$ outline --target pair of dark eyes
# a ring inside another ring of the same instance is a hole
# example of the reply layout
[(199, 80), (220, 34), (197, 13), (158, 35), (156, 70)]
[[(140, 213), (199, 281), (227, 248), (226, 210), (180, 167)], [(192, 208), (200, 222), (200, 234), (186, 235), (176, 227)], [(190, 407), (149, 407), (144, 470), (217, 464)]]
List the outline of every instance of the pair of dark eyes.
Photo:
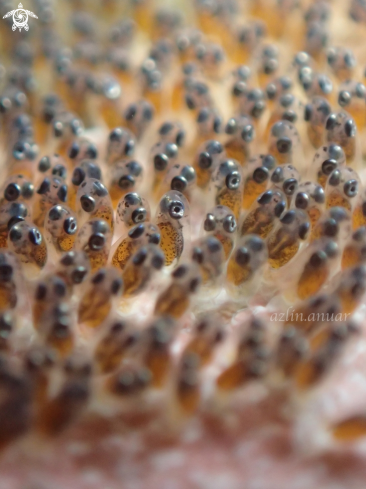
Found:
[[(338, 103), (341, 107), (345, 107), (351, 103), (352, 99), (352, 93), (347, 90), (343, 90), (339, 92), (338, 99)], [(365, 88), (363, 85), (359, 84), (356, 88), (355, 95), (358, 98), (365, 98)]]
[(316, 269), (321, 267), (326, 263), (329, 258), (331, 258), (335, 257), (338, 253), (338, 247), (336, 243), (332, 242), (330, 242), (325, 248), (324, 250), (320, 250), (312, 254), (309, 260), (308, 265), (309, 266)]
[[(100, 284), (106, 280), (107, 276), (107, 271), (103, 269), (97, 272), (92, 279), (92, 283), (96, 285)], [(111, 286), (111, 293), (114, 295), (118, 294), (121, 290), (123, 286), (123, 282), (122, 278), (117, 278), (112, 281)]]
[[(174, 125), (171, 123), (164, 123), (160, 128), (159, 133), (160, 135), (165, 136), (169, 134), (174, 129)], [(185, 133), (183, 130), (179, 130), (176, 135), (175, 145), (179, 146), (179, 147), (183, 145), (185, 138)]]
[[(202, 124), (206, 122), (208, 120), (209, 116), (210, 115), (208, 110), (204, 109), (202, 109), (198, 115), (197, 118), (197, 122), (198, 124)], [(220, 117), (214, 117), (213, 121), (212, 122), (212, 127), (213, 131), (217, 134), (221, 132), (222, 122), (222, 121)]]
[[(41, 234), (38, 229), (34, 228), (31, 228), (28, 232), (28, 238), (31, 243), (36, 246), (40, 245), (42, 243), (43, 239)], [(10, 241), (15, 242), (16, 242), (20, 241), (23, 237), (23, 233), (21, 228), (20, 228), (16, 225), (15, 225), (10, 229), (9, 233), (9, 237)]]
[(82, 185), (87, 175), (89, 178), (93, 178), (97, 180), (101, 180), (101, 176), (102, 177), (100, 168), (95, 164), (90, 162), (89, 162), (83, 167), (76, 167), (74, 170), (72, 177), (72, 184), (76, 186)]
[(240, 265), (243, 266), (249, 263), (251, 259), (252, 253), (256, 253), (260, 252), (264, 249), (265, 245), (264, 241), (258, 236), (254, 236), (246, 244), (237, 249), (235, 257), (236, 262)]
[[(216, 253), (220, 252), (222, 250), (222, 246), (220, 242), (220, 241), (215, 238), (211, 237), (207, 242), (207, 248), (208, 252), (213, 254)], [(205, 253), (201, 247), (196, 245), (193, 249), (192, 254), (192, 260), (201, 265), (205, 260)]]
[(320, 112), (323, 118), (328, 117), (331, 112), (331, 108), (329, 104), (329, 103), (324, 100), (316, 104), (306, 104), (304, 112), (304, 120), (308, 122), (311, 121), (314, 112), (318, 113), (319, 114)]
[(314, 192), (313, 195), (310, 195), (306, 192), (300, 192), (296, 195), (295, 202), (295, 206), (300, 209), (306, 209), (308, 206), (310, 202), (311, 197), (313, 198), (315, 202), (320, 203), (318, 204), (324, 203), (325, 199), (325, 194), (323, 188), (319, 187), (317, 187)]
[(356, 60), (351, 52), (345, 52), (342, 57), (342, 53), (336, 51), (336, 50), (330, 49), (327, 55), (327, 61), (330, 66), (335, 65), (337, 61), (343, 59), (345, 66), (349, 68), (353, 68), (356, 64)]
[(298, 182), (296, 178), (288, 178), (285, 180), (283, 180), (283, 171), (281, 167), (277, 167), (272, 174), (271, 179), (272, 183), (281, 183), (282, 181), (282, 187), (285, 194), (289, 196), (294, 194), (298, 186)]
[(252, 40), (251, 39), (253, 32), (256, 37), (260, 37), (264, 35), (264, 33), (259, 33), (256, 28), (252, 29), (249, 28), (251, 27), (245, 27), (239, 31), (238, 39), (239, 43), (244, 44), (248, 43)]
[[(294, 210), (290, 210), (285, 213), (280, 219), (281, 223), (288, 225), (292, 224), (295, 221), (296, 217), (296, 213)], [(298, 231), (299, 238), (303, 240), (306, 239), (307, 236), (310, 229), (310, 224), (309, 222), (305, 222), (301, 224), (300, 225)]]
[[(60, 121), (54, 121), (53, 126), (53, 130), (55, 137), (60, 138), (62, 137), (66, 128), (66, 126)], [(71, 131), (75, 136), (79, 135), (82, 130), (82, 125), (81, 121), (77, 119), (73, 119), (69, 124)]]
[[(356, 196), (358, 192), (358, 181), (355, 179), (351, 179), (344, 183), (343, 188), (344, 193), (346, 196), (351, 198)], [(330, 177), (328, 181), (329, 185), (334, 186), (338, 186), (341, 182), (341, 172), (338, 170), (334, 170)]]
[[(67, 291), (65, 282), (60, 278), (58, 277), (54, 277), (52, 285), (53, 291), (56, 297), (61, 298), (65, 296)], [(47, 293), (49, 288), (46, 283), (39, 283), (35, 293), (35, 298), (40, 301), (46, 299)]]
[[(269, 179), (270, 174), (270, 170), (272, 170), (275, 165), (275, 159), (269, 155), (268, 155), (263, 158), (262, 162), (262, 166), (255, 169), (252, 176), (254, 181), (259, 184), (264, 182)], [(283, 178), (283, 170), (279, 166), (272, 174), (271, 181), (277, 183), (281, 182)], [(296, 180), (294, 179), (287, 179), (290, 180)]]
[[(146, 231), (146, 226), (143, 224), (139, 224), (135, 226), (134, 226), (128, 233), (129, 238), (133, 239), (137, 239), (141, 237)], [(160, 235), (157, 231), (155, 232), (151, 232), (148, 236), (148, 242), (154, 244), (158, 245), (160, 242)]]
[[(244, 142), (249, 143), (253, 141), (255, 136), (255, 130), (253, 125), (251, 124), (247, 124), (242, 128), (241, 133), (241, 137)], [(230, 135), (234, 135), (237, 131), (239, 128), (238, 122), (233, 118), (228, 121), (228, 122), (225, 128), (225, 133)]]
[[(81, 206), (84, 211), (89, 213), (94, 211), (96, 207), (98, 200), (93, 197), (93, 196), (89, 194), (85, 194), (80, 197), (80, 202)], [(95, 192), (96, 196), (101, 198), (108, 195), (108, 191), (100, 181), (94, 181), (93, 184), (93, 191)], [(87, 184), (85, 180), (81, 186), (81, 188)]]
[[(165, 257), (163, 252), (157, 249), (151, 259), (151, 265), (154, 269), (159, 270), (161, 270), (164, 265), (165, 261)], [(134, 255), (132, 259), (133, 263), (137, 266), (141, 266), (145, 262), (148, 257), (148, 249), (144, 247), (143, 247)]]
[[(130, 156), (133, 154), (135, 147), (135, 141), (131, 139), (130, 139), (125, 142), (123, 149), (122, 147), (122, 151), (126, 156)], [(112, 132), (109, 138), (111, 143), (121, 143), (123, 139), (123, 134), (115, 133)]]
[[(179, 265), (172, 273), (172, 277), (177, 278), (182, 278), (188, 274), (189, 272), (189, 267), (185, 265)], [(189, 288), (190, 292), (195, 292), (200, 284), (201, 280), (199, 277), (195, 277), (190, 281)]]
[[(273, 200), (275, 195), (277, 195), (272, 191), (271, 190), (264, 192), (257, 200), (257, 202), (261, 205), (265, 205), (269, 204)], [(280, 217), (286, 208), (286, 202), (282, 200), (279, 200), (276, 204), (274, 208), (274, 214), (276, 217)], [(277, 196), (280, 197), (280, 195)]]
[(27, 206), (22, 203), (16, 202), (12, 202), (9, 206), (7, 210), (7, 212), (10, 217), (9, 221), (8, 222), (8, 229), (9, 229), (15, 224), (18, 222), (22, 221), (26, 218), (28, 214), (28, 210)]
[[(72, 235), (76, 233), (77, 229), (77, 219), (71, 216), (65, 219), (63, 224), (63, 228), (66, 233), (70, 235)], [(64, 209), (60, 206), (55, 206), (49, 210), (49, 219), (53, 221), (57, 221), (61, 219), (62, 218), (64, 213)]]
[[(349, 119), (344, 122), (344, 131), (347, 137), (355, 137), (357, 131), (357, 127), (353, 119)], [(337, 119), (337, 115), (335, 114), (330, 114), (326, 122), (326, 130), (332, 130), (341, 125), (341, 124)]]
[[(276, 84), (272, 82), (267, 85), (266, 89), (267, 99), (272, 100), (276, 97), (277, 93), (277, 88)], [(291, 79), (285, 76), (284, 76), (279, 79), (280, 87), (283, 91), (290, 90), (291, 86), (292, 88), (292, 83)]]
[(219, 62), (223, 60), (224, 58), (224, 53), (222, 52), (220, 48), (215, 48), (211, 51), (207, 49), (205, 45), (199, 45), (196, 50), (196, 55), (197, 59), (202, 60), (204, 60), (205, 56), (208, 55), (213, 54), (213, 57), (215, 62)]
[(28, 199), (32, 197), (34, 192), (34, 188), (33, 184), (29, 183), (25, 183), (21, 186), (18, 184), (14, 182), (8, 184), (4, 191), (4, 197), (7, 201), (11, 202), (17, 200), (20, 196), (21, 194), (24, 198)]
[(107, 223), (101, 220), (96, 220), (98, 221), (93, 222), (92, 231), (93, 231), (89, 239), (88, 243), (91, 250), (96, 251), (102, 250), (107, 241), (106, 235), (110, 229)]
[[(76, 266), (74, 270), (72, 270), (71, 275), (72, 282), (75, 284), (80, 284), (84, 279), (88, 272), (88, 269), (84, 266), (82, 265), (78, 265), (80, 266)], [(62, 258), (60, 262), (63, 265), (68, 267), (74, 265), (75, 265), (75, 259), (76, 257), (75, 252), (71, 251), (72, 252), (65, 253)]]
[(14, 158), (17, 160), (21, 160), (26, 159), (33, 161), (37, 156), (39, 151), (38, 147), (35, 143), (31, 142), (21, 141), (17, 141), (14, 145), (12, 153)]
[(164, 152), (156, 154), (154, 157), (154, 168), (158, 171), (164, 171), (167, 167), (169, 163), (169, 159), (171, 158), (175, 158), (177, 156), (178, 152), (178, 148), (176, 144), (172, 143), (168, 143), (165, 147)]
[(128, 173), (121, 176), (118, 181), (118, 185), (120, 188), (125, 190), (133, 187), (136, 183), (136, 178), (134, 177), (138, 177), (140, 176), (142, 172), (142, 168), (140, 164), (136, 161), (130, 161), (130, 162), (126, 164), (126, 168), (128, 172)]
[[(69, 150), (68, 155), (70, 159), (74, 159), (77, 158), (80, 152), (81, 148), (79, 144), (77, 143), (73, 143)], [(85, 153), (85, 158), (96, 159), (98, 155), (98, 153), (97, 149), (94, 145), (90, 144), (86, 150)]]
[[(209, 253), (212, 254), (220, 252), (223, 248), (222, 249), (222, 245), (219, 240), (212, 236), (210, 236), (206, 241), (206, 246)], [(205, 253), (201, 247), (196, 245), (193, 249), (192, 254), (192, 260), (200, 264), (204, 263), (205, 257)]]
[[(231, 233), (232, 233), (236, 230), (237, 226), (236, 221), (234, 216), (230, 215), (229, 215), (224, 218), (224, 219), (222, 223), (223, 228), (226, 232)], [(207, 214), (206, 218), (204, 222), (204, 227), (205, 231), (209, 232), (214, 230), (216, 227), (216, 220), (214, 215), (212, 214)]]
[[(138, 113), (138, 108), (136, 105), (132, 105), (126, 110), (125, 114), (125, 118), (127, 121), (131, 121), (135, 119)], [(142, 116), (145, 121), (150, 121), (153, 119), (154, 113), (153, 108), (149, 106), (147, 106), (142, 109)]]
[[(37, 191), (38, 194), (43, 195), (47, 194), (51, 189), (51, 183), (50, 179), (46, 178), (45, 178), (41, 184)], [(59, 187), (57, 192), (57, 196), (61, 202), (66, 202), (67, 199), (68, 189), (66, 184), (64, 184)]]

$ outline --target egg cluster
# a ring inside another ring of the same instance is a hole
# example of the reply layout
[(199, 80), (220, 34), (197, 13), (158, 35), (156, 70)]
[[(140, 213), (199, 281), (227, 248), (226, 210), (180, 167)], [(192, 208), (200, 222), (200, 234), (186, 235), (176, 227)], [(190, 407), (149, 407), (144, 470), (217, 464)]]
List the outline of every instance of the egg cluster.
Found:
[[(0, 444), (2, 448), (28, 432), (56, 435), (77, 419), (111, 404), (117, 413), (144, 409), (145, 419), (183, 420), (213, 409), (224, 417), (229, 400), (251, 383), (285, 391), (289, 403), (298, 395), (319, 386), (349, 343), (356, 341), (360, 328), (354, 313), (362, 308), (366, 292), (366, 193), (364, 172), (366, 97), (362, 59), (341, 37), (343, 30), (358, 29), (366, 21), (366, 7), (361, 0), (345, 2), (276, 0), (230, 1), (220, 0), (187, 2), (179, 9), (158, 8), (152, 1), (65, 2), (57, 6), (49, 0), (36, 0), (32, 8), (39, 16), (27, 32), (11, 32), (11, 18), (1, 22), (0, 33), (6, 40), (2, 52), (0, 102), (2, 168), (0, 192), (0, 410), (6, 422), (0, 425)], [(366, 431), (362, 413), (332, 426), (334, 438), (357, 437)], [(10, 9), (8, 0), (0, 1), (1, 17)]]

